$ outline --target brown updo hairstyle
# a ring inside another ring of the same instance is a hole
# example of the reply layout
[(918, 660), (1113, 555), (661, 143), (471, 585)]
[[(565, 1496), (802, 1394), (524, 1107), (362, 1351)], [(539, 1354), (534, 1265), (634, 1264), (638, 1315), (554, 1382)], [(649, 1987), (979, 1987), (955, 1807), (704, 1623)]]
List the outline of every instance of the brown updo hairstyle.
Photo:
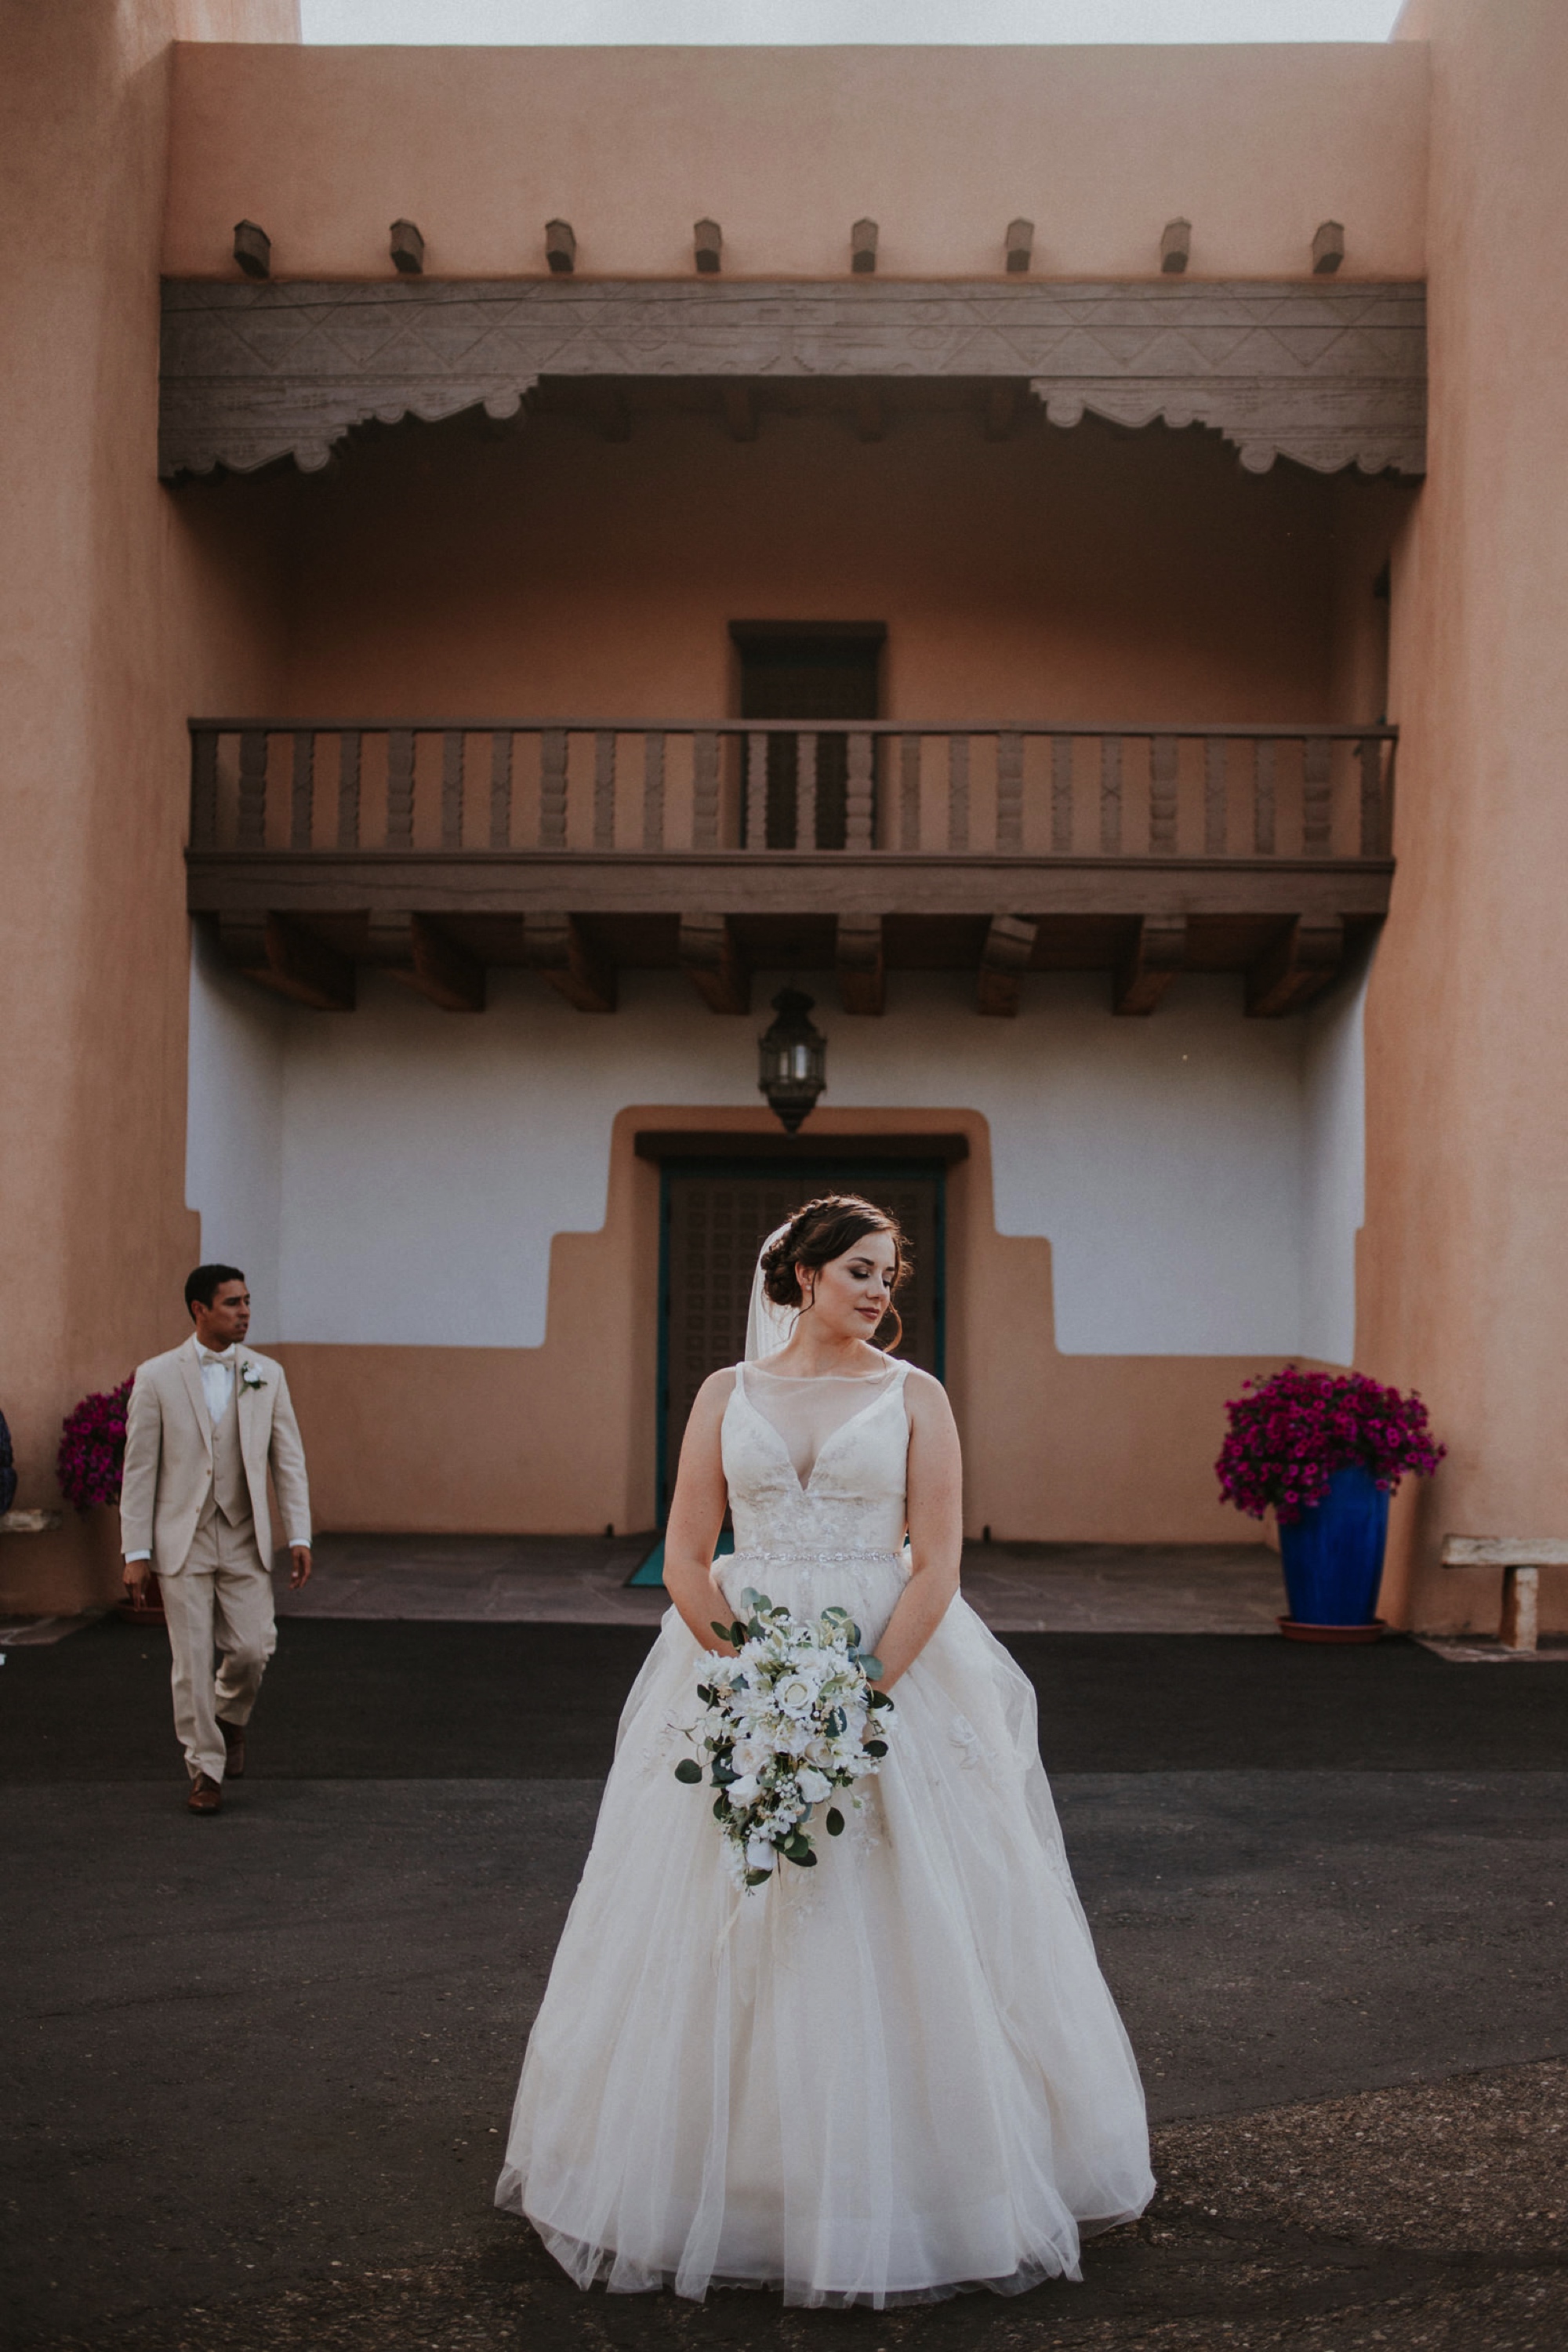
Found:
[[(797, 1265), (817, 1270), (849, 1252), (857, 1241), (872, 1233), (885, 1234), (894, 1244), (895, 1262), (889, 1289), (896, 1296), (910, 1270), (910, 1249), (897, 1218), (858, 1195), (831, 1194), (808, 1202), (794, 1213), (785, 1230), (764, 1253), (762, 1261), (765, 1294), (776, 1307), (801, 1308), (805, 1303), (796, 1271)], [(903, 1328), (896, 1307), (890, 1307), (879, 1332), (891, 1320), (892, 1336), (880, 1343), (888, 1351), (900, 1345)]]

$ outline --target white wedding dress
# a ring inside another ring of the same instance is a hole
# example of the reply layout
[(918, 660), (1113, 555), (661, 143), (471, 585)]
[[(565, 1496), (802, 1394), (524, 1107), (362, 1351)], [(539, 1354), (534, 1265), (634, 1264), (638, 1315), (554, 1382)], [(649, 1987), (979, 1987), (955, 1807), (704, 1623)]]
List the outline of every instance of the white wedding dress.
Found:
[[(522, 2212), (577, 2283), (702, 2296), (710, 2284), (771, 2284), (797, 2305), (919, 2303), (974, 2284), (1011, 2293), (1078, 2270), (1080, 2234), (1136, 2217), (1152, 2194), (1142, 2095), (1131, 2049), (1098, 1966), (1037, 1751), (1032, 1685), (961, 1597), (897, 1686), (889, 1756), (838, 1839), (816, 1833), (817, 1866), (782, 1864), (767, 1886), (740, 1896), (723, 1872), (710, 1791), (677, 1781), (704, 1654), (672, 1608), (629, 1696), (591, 1850), (528, 2046), (496, 2202)], [(738, 1368), (721, 1433), (737, 1549), (718, 1569), (732, 1607), (752, 1586), (806, 1618), (842, 1603), (875, 1643), (905, 1583), (906, 1366), (862, 1380), (784, 1380), (751, 1363)]]

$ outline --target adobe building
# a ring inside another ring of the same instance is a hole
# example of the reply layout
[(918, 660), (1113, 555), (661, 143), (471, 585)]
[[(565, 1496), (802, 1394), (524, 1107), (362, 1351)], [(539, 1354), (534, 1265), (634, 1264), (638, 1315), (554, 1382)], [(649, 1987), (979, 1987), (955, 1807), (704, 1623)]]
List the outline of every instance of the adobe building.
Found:
[[(1432, 1630), (1495, 1623), (1496, 1578), (1437, 1571), (1445, 1532), (1568, 1534), (1563, 1314), (1568, 1297), (1568, 15), (1552, 0), (1415, 0), (1386, 47), (335, 50), (299, 47), (290, 0), (68, 0), (8, 19), (4, 656), (5, 1406), (29, 1506), (49, 1504), (61, 1413), (182, 1334), (181, 1280), (198, 1256), (247, 1267), (260, 1343), (288, 1363), (324, 1528), (561, 1532), (653, 1528), (694, 1382), (734, 1352), (757, 1234), (808, 1186), (850, 1180), (899, 1201), (921, 1244), (910, 1345), (948, 1379), (967, 1444), (969, 1525), (1000, 1538), (1246, 1542), (1257, 1531), (1215, 1500), (1223, 1400), (1285, 1360), (1355, 1366), (1426, 1395), (1449, 1459), (1397, 1512), (1384, 1613)], [(112, 1533), (71, 1518), (58, 1536), (0, 1536), (4, 1605), (63, 1611), (115, 1590)], [(827, 1090), (793, 1140), (758, 1092), (758, 1040), (786, 982), (814, 998)]]

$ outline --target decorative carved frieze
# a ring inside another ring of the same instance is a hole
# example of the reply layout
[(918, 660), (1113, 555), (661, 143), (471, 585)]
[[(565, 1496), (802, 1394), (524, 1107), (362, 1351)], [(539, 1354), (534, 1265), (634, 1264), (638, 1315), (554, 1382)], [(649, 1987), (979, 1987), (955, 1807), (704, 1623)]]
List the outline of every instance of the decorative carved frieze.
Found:
[(921, 284), (859, 278), (840, 283), (592, 282), (564, 277), (530, 281), (342, 283), (171, 281), (164, 286), (160, 467), (166, 477), (222, 467), (247, 472), (287, 455), (310, 472), (355, 425), (414, 415), (432, 422), (481, 405), (492, 418), (512, 417), (540, 377), (997, 378), (1027, 381), (1053, 425), (1073, 425), (1087, 411), (1126, 425), (1203, 424), (1220, 432), (1256, 472), (1283, 455), (1315, 469), (1420, 474), (1425, 468), (1426, 302), (1419, 284), (1207, 283), (1172, 278), (1132, 284)]

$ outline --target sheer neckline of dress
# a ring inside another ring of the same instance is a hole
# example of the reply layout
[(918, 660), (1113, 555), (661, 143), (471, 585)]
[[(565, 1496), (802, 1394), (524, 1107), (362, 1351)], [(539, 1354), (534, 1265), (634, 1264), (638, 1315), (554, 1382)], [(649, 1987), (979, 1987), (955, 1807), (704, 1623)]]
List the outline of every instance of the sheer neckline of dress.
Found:
[(784, 1375), (769, 1372), (752, 1361), (739, 1370), (739, 1382), (747, 1403), (775, 1434), (784, 1447), (803, 1493), (809, 1486), (823, 1452), (838, 1432), (873, 1408), (899, 1381), (905, 1366), (891, 1360), (885, 1368), (862, 1374)]

